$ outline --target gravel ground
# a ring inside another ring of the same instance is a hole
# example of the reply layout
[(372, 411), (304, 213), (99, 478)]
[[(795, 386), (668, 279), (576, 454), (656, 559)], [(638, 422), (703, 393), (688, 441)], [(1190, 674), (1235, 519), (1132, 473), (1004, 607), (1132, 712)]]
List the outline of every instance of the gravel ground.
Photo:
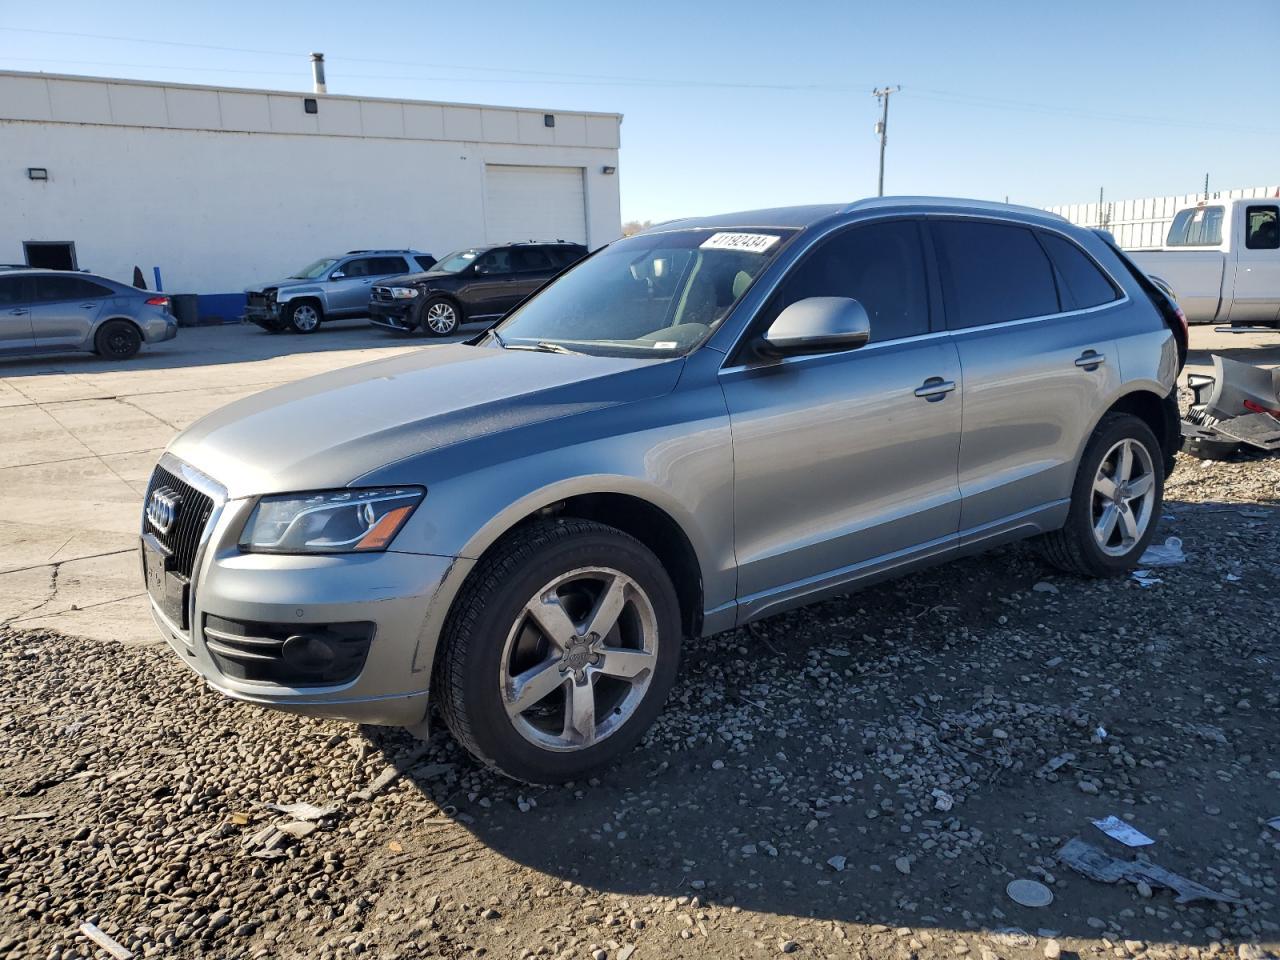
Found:
[[(381, 957), (746, 958), (791, 953), (804, 957), (1261, 957), (1280, 951), (1280, 830), (1265, 823), (1280, 814), (1280, 460), (1209, 464), (1184, 458), (1170, 482), (1160, 537), (1180, 536), (1188, 562), (1157, 571), (1162, 583), (1087, 582), (1055, 574), (1019, 545), (721, 635), (688, 647), (676, 691), (658, 725), (624, 764), (588, 782), (529, 789), (477, 770), (440, 729), (424, 746), (395, 731), (292, 718), (229, 702), (203, 689), (166, 650), (93, 645), (47, 632), (0, 632), (0, 956), (98, 956), (76, 927), (89, 920), (137, 955), (176, 957)], [(1089, 823), (1115, 813), (1157, 841), (1141, 851), (1159, 864), (1241, 902), (1177, 904), (1170, 890), (1085, 879), (1056, 858), (1062, 843), (1077, 836), (1118, 857), (1135, 855)], [(1055, 900), (1041, 909), (1018, 906), (1004, 888), (1018, 877), (1046, 883)], [(337, 809), (310, 825), (262, 806), (301, 801)]]

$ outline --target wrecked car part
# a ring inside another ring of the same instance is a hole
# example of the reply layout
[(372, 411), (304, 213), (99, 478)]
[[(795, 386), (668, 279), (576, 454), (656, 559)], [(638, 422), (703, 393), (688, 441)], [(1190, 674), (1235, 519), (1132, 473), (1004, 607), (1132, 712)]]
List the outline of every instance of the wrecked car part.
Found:
[(1072, 838), (1058, 851), (1057, 856), (1060, 861), (1083, 875), (1099, 882), (1113, 884), (1123, 880), (1132, 883), (1144, 882), (1153, 887), (1164, 887), (1175, 891), (1177, 903), (1187, 903), (1199, 900), (1207, 900), (1228, 903), (1242, 903), (1239, 899), (1214, 890), (1141, 858), (1129, 861), (1114, 858), (1100, 849), (1078, 838)]

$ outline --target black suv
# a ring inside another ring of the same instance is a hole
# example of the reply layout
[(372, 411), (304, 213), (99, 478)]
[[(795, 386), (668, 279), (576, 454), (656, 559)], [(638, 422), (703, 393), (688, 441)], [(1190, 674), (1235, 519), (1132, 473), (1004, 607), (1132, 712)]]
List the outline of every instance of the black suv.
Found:
[(562, 241), (542, 242), (530, 241), (497, 246), (462, 249), (443, 258), (427, 271), (386, 279), (373, 287), (369, 310), (370, 323), (401, 331), (416, 331), (442, 337), (456, 333), (462, 322), (497, 320), (559, 273), (588, 254), (584, 245)]

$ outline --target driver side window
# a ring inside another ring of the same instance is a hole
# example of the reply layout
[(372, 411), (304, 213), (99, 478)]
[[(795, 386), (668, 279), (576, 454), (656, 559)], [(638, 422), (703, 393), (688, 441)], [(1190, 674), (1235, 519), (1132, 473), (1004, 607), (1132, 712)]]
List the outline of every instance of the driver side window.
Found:
[(910, 219), (852, 227), (823, 241), (806, 255), (784, 280), (771, 310), (765, 311), (771, 319), (792, 303), (812, 297), (844, 297), (858, 300), (867, 311), (871, 328), (871, 342), (880, 342), (929, 333), (928, 282), (918, 224)]

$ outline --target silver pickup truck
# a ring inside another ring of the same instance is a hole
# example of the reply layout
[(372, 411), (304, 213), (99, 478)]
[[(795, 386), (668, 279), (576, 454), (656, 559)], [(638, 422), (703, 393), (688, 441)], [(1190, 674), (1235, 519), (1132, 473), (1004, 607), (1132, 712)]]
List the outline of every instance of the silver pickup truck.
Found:
[(1128, 256), (1147, 274), (1159, 277), (1171, 286), (1178, 303), (1191, 323), (1229, 323), (1236, 326), (1280, 326), (1280, 199), (1238, 199), (1202, 202), (1176, 213), (1163, 247), (1155, 251), (1129, 251)]

